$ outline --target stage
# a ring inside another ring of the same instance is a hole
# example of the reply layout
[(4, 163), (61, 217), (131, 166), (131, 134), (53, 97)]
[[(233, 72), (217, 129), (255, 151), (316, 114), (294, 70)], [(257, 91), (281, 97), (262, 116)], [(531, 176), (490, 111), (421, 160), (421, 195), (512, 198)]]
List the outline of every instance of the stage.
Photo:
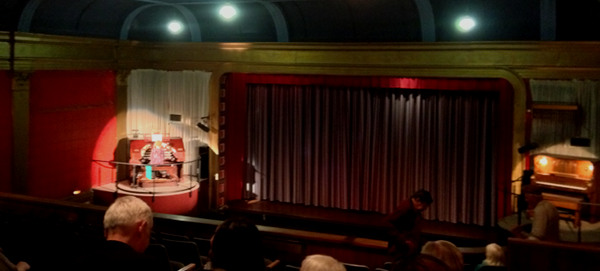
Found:
[[(575, 226), (573, 222), (565, 219), (560, 219), (559, 224), (559, 234), (560, 241), (564, 242), (579, 243), (577, 242), (586, 243), (591, 243), (600, 244), (600, 222), (592, 222), (585, 220), (581, 220), (581, 227)], [(518, 226), (518, 214), (514, 214), (504, 218), (499, 222), (499, 226), (507, 230), (513, 229)], [(523, 213), (521, 219), (521, 224), (531, 224), (532, 220)]]
[[(276, 202), (256, 201), (236, 201), (229, 203), (224, 211), (227, 216), (236, 215), (243, 215), (253, 218), (257, 224), (279, 227), (353, 236), (387, 241), (389, 237), (390, 224), (386, 222), (385, 215), (373, 212), (364, 212), (318, 207)], [(483, 247), (491, 242), (504, 243), (506, 232), (499, 227), (487, 227), (426, 220), (423, 224), (423, 237), (427, 240), (449, 240), (462, 247)]]
[(154, 212), (170, 214), (195, 216), (197, 214), (199, 197), (199, 191), (200, 183), (196, 181), (181, 181), (175, 184), (167, 185), (153, 185), (149, 183), (137, 187), (131, 186), (129, 180), (125, 180), (114, 183), (110, 183), (92, 188), (93, 194), (93, 203), (99, 205), (103, 205), (107, 206), (111, 204), (117, 196), (131, 195), (142, 199), (151, 207)]

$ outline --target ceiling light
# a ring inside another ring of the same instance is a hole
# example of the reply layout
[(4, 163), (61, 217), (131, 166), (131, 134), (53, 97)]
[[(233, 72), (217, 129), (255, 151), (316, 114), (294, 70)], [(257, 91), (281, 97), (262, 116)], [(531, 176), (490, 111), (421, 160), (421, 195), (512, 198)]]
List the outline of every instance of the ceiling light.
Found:
[(456, 25), (457, 29), (461, 32), (467, 32), (471, 30), (476, 26), (476, 22), (475, 21), (472, 17), (468, 16), (463, 16), (458, 19)]
[(226, 19), (230, 19), (234, 17), (237, 13), (237, 10), (233, 6), (229, 4), (225, 4), (220, 8), (219, 13), (222, 17)]
[(178, 34), (182, 32), (183, 30), (183, 25), (181, 22), (177, 21), (172, 21), (168, 23), (167, 27), (170, 33), (174, 34)]

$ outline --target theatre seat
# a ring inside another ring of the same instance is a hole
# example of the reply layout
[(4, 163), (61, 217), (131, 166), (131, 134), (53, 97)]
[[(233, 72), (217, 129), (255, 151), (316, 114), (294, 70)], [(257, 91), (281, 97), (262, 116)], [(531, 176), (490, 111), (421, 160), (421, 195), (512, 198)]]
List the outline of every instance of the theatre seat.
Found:
[(348, 263), (343, 263), (343, 264), (346, 269), (346, 271), (370, 271), (370, 269), (369, 267), (365, 265)]
[(188, 236), (176, 234), (164, 232), (160, 232), (159, 231), (158, 236), (160, 239), (181, 240), (188, 241), (191, 239)]
[(178, 270), (186, 266), (182, 263), (177, 261), (170, 260), (167, 249), (164, 245), (160, 244), (151, 244), (146, 248), (145, 254), (151, 257), (157, 261), (155, 262), (162, 264), (160, 268), (162, 270)]
[(184, 263), (193, 263), (200, 267), (204, 265), (197, 245), (194, 241), (164, 239), (163, 237), (160, 241), (166, 248), (169, 256), (172, 260)]
[(189, 271), (202, 270), (198, 268), (197, 267), (195, 264), (191, 263), (177, 270), (178, 271)]
[[(271, 271), (280, 270), (281, 262), (281, 261), (277, 259), (278, 260), (269, 261), (268, 265), (267, 263), (266, 265), (266, 269), (267, 271)], [(264, 261), (267, 262), (267, 260)]]
[(211, 243), (210, 239), (208, 239), (197, 237), (190, 239), (197, 244), (200, 254), (200, 255), (204, 256), (208, 256), (211, 248)]
[(506, 271), (507, 269), (507, 267), (505, 266), (483, 266), (481, 267), (480, 267), (479, 271)]

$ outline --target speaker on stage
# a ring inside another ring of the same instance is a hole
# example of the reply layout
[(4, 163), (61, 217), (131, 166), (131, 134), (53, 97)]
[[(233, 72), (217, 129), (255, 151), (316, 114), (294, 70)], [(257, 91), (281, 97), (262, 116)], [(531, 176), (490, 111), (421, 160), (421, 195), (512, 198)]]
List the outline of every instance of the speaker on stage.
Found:
[(200, 161), (199, 162), (199, 176), (200, 180), (207, 179), (208, 179), (209, 171), (209, 154), (210, 148), (206, 145), (202, 145), (204, 146), (200, 146), (198, 152)]

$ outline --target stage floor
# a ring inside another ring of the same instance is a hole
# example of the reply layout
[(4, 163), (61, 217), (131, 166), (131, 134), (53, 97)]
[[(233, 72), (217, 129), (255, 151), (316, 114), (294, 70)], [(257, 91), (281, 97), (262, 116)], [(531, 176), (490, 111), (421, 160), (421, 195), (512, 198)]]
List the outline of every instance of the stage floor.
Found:
[[(227, 215), (243, 215), (252, 217), (260, 224), (272, 226), (355, 236), (380, 240), (388, 240), (390, 227), (383, 214), (372, 212), (364, 212), (343, 210), (331, 208), (315, 207), (293, 204), (273, 202), (259, 201), (249, 203), (245, 201), (228, 202)], [(491, 242), (503, 243), (506, 237), (504, 230), (498, 227), (486, 227), (425, 220), (423, 224), (423, 237), (428, 240), (434, 240), (445, 239), (465, 247), (475, 247), (484, 246)]]
[(147, 183), (143, 186), (136, 186), (138, 187), (131, 186), (129, 180), (126, 180), (115, 183), (106, 184), (96, 188), (103, 189), (113, 191), (118, 190), (119, 194), (120, 193), (135, 195), (155, 194), (163, 196), (174, 195), (189, 191), (198, 188), (198, 182), (193, 181), (191, 182), (180, 182), (176, 184), (170, 185), (161, 184), (155, 185)]
[[(572, 221), (568, 221), (561, 219), (559, 222), (560, 240), (564, 242), (596, 243), (600, 244), (600, 222), (593, 223), (585, 220), (581, 220), (581, 227), (577, 228)], [(500, 227), (508, 230), (518, 226), (518, 218), (517, 213), (504, 218), (498, 223)], [(524, 213), (521, 218), (521, 224), (531, 224), (532, 222)]]

